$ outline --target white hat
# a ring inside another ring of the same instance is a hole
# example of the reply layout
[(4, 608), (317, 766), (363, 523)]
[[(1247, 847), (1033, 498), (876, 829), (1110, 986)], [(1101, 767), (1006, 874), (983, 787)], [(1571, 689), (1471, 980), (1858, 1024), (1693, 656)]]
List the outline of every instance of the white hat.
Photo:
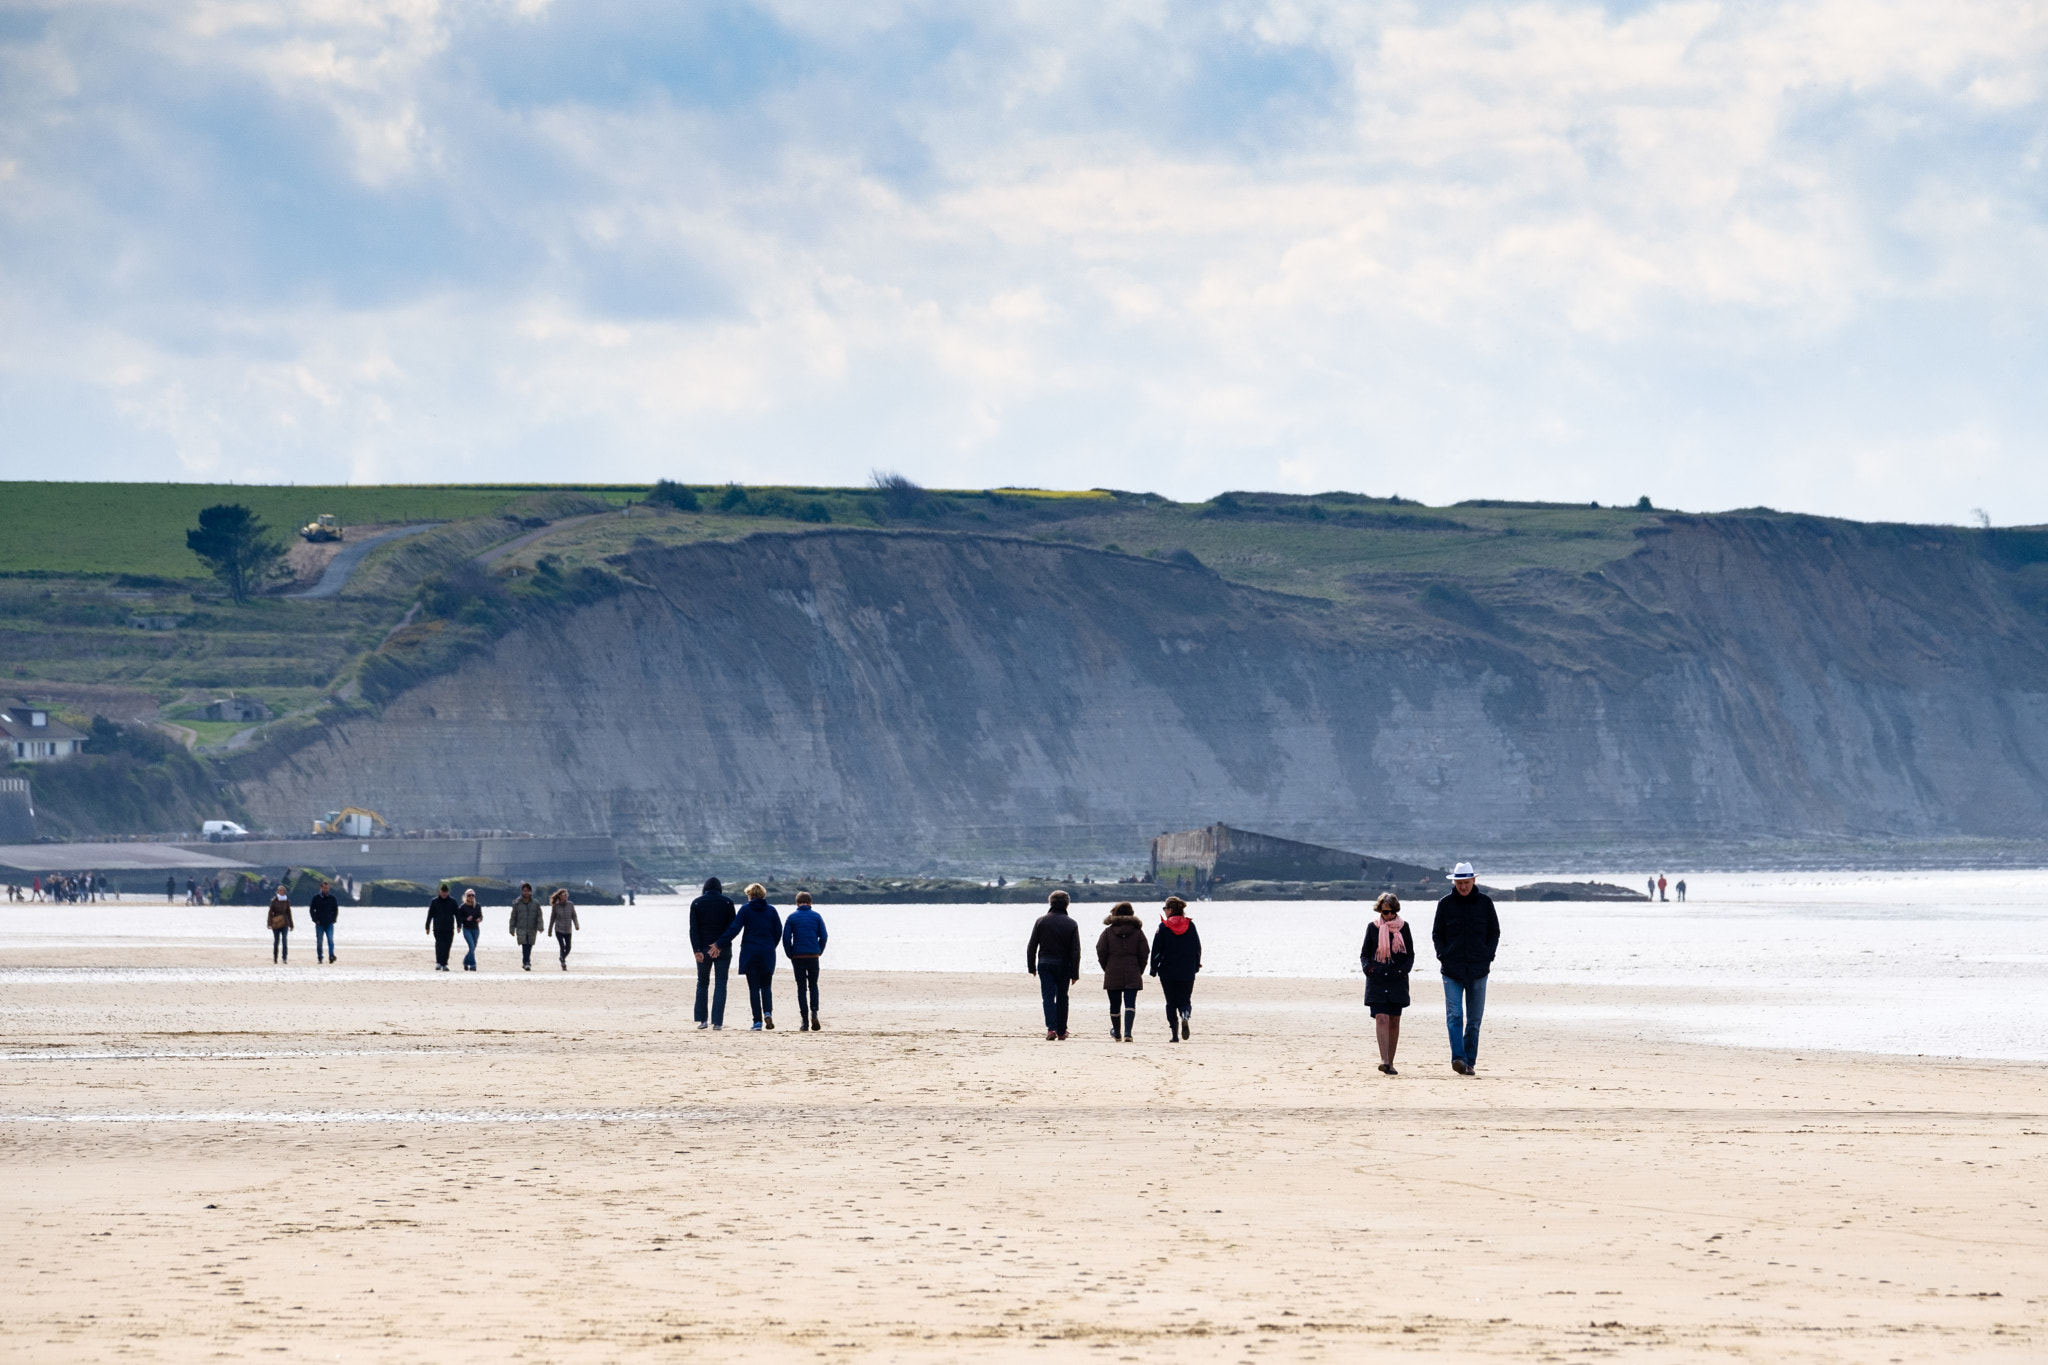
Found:
[(1472, 864), (1468, 862), (1459, 862), (1454, 867), (1452, 876), (1454, 880), (1474, 878), (1475, 874)]

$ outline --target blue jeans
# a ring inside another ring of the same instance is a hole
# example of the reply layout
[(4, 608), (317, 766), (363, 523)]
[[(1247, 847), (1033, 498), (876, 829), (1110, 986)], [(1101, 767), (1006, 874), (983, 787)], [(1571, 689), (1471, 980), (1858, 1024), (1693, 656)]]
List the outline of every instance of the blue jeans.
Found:
[(818, 1012), (818, 988), (820, 959), (816, 957), (791, 957), (790, 962), (796, 986), (797, 999), (800, 1015), (807, 1019)]
[(1485, 1002), (1487, 979), (1484, 975), (1469, 982), (1461, 982), (1447, 976), (1442, 979), (1445, 992), (1447, 1025), (1453, 1059), (1476, 1065), (1478, 1043)]
[(288, 961), (288, 929), (273, 929), (273, 964)]
[(320, 957), (324, 941), (325, 957), (330, 960), (334, 955), (334, 923), (315, 924), (316, 950), (316, 960)]
[(463, 963), (465, 970), (476, 970), (476, 951), (480, 935), (480, 926), (463, 926), (460, 931), (466, 943), (467, 950)]
[[(727, 952), (716, 958), (706, 958), (697, 962), (697, 982), (695, 998), (694, 1020), (698, 1023), (707, 1023), (722, 1027), (726, 1004), (731, 957)], [(715, 993), (710, 989), (715, 976)], [(709, 996), (709, 1009), (707, 1013), (707, 996)]]
[(1068, 1029), (1070, 976), (1065, 964), (1059, 960), (1041, 958), (1037, 965), (1046, 1028), (1050, 1031), (1065, 1033)]

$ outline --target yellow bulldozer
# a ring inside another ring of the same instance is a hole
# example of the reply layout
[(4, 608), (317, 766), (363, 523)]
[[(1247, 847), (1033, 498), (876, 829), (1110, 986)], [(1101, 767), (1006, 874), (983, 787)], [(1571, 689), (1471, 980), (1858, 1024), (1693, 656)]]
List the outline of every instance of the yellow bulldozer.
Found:
[(299, 533), (306, 541), (316, 543), (341, 541), (345, 532), (334, 514), (319, 514), (315, 520), (300, 528)]
[(388, 828), (387, 822), (376, 812), (361, 808), (349, 807), (336, 811), (328, 812), (324, 819), (315, 818), (312, 830), (314, 835), (339, 835), (358, 838), (369, 837), (374, 826)]

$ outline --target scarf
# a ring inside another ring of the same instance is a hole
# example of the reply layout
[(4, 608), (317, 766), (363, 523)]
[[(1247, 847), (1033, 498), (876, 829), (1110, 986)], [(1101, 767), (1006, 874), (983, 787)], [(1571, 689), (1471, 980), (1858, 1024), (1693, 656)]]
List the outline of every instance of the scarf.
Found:
[(1381, 919), (1376, 921), (1379, 932), (1375, 960), (1381, 963), (1388, 963), (1394, 953), (1406, 951), (1403, 933), (1407, 925), (1398, 915), (1391, 919)]
[(1162, 924), (1177, 936), (1186, 934), (1191, 925), (1191, 920), (1185, 916), (1177, 915), (1162, 917)]

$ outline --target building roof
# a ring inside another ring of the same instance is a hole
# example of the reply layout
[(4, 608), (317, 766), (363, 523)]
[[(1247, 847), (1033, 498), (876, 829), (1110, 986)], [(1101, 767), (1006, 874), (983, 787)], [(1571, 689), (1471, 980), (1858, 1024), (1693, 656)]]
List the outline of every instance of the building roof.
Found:
[[(0, 704), (0, 734), (13, 739), (82, 740), (89, 738), (85, 733), (58, 720), (48, 707), (15, 700)], [(35, 725), (32, 718), (35, 713), (42, 713), (46, 723), (42, 725)]]

